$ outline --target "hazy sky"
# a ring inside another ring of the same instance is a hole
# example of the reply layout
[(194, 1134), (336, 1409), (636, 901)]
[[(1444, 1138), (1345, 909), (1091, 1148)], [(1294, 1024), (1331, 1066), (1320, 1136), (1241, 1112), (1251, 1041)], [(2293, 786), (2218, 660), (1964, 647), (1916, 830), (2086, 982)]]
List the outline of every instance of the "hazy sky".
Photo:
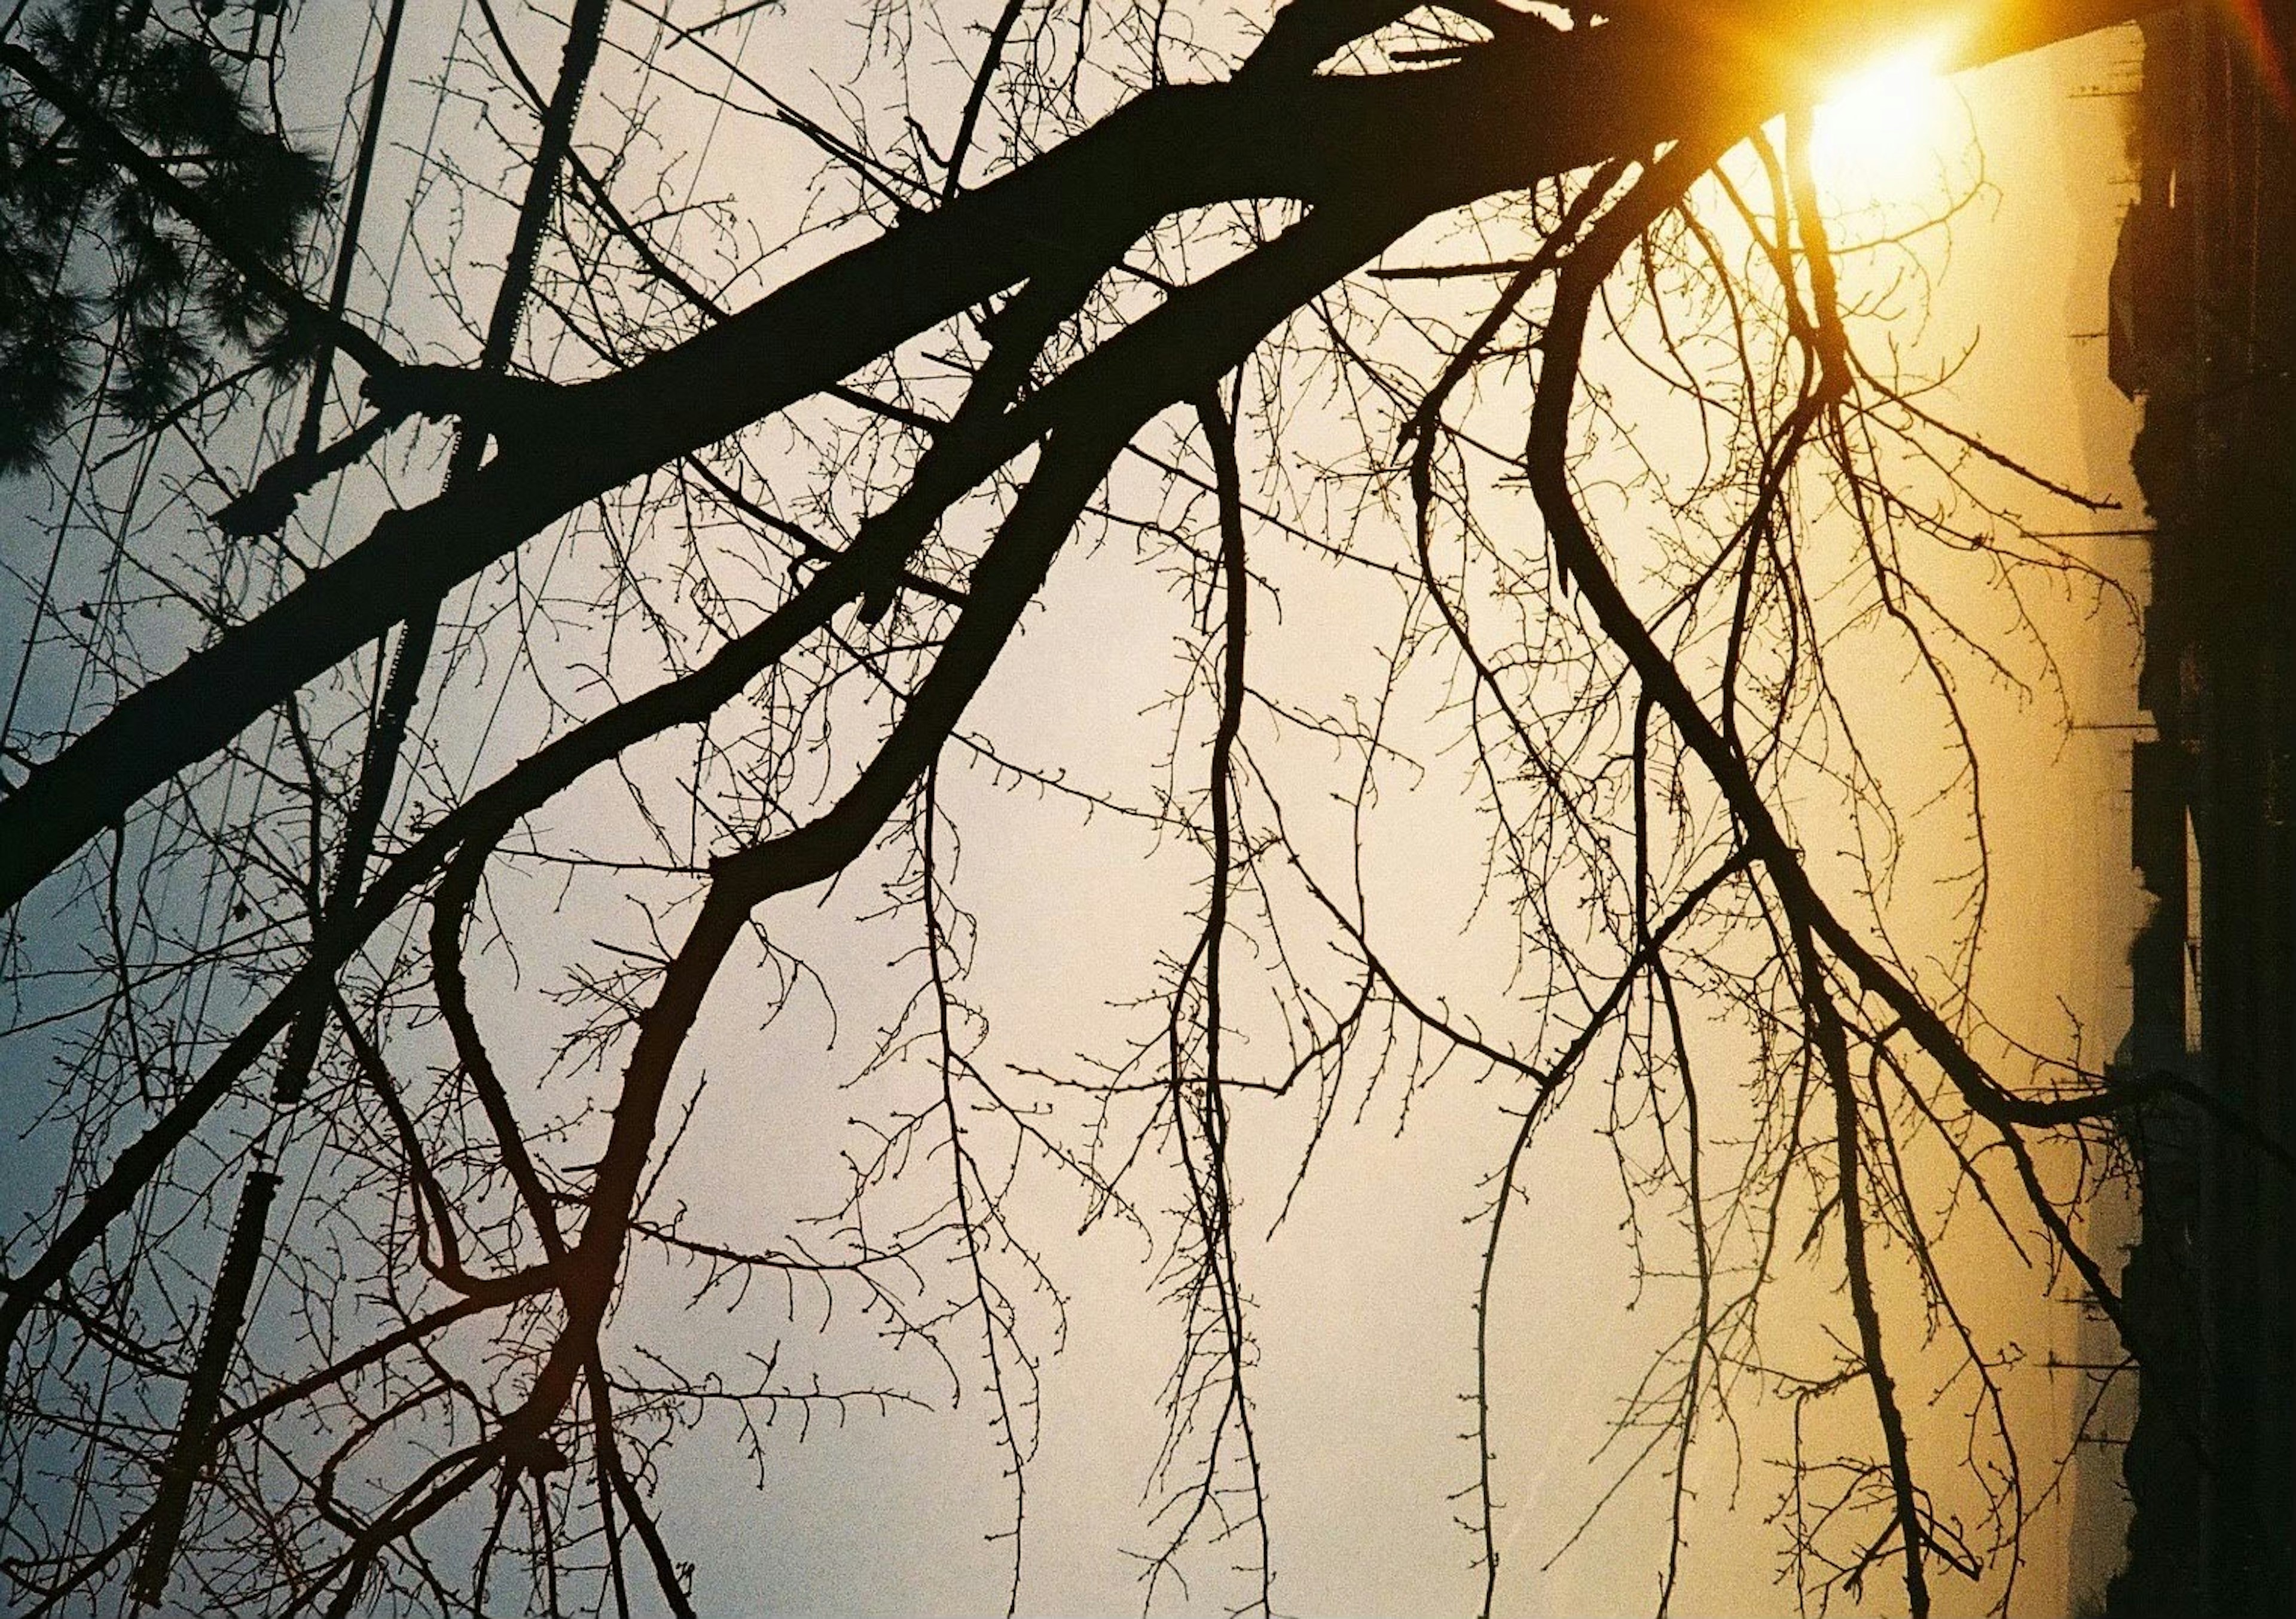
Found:
[[(1281, 1611), (1418, 1614), (1471, 1608), (1480, 1586), (1465, 1531), (1480, 1222), (1521, 1099), (1455, 1067), (1408, 1097), (1394, 1083), (1348, 1090), (1285, 1221), (1275, 1224), (1314, 1127), (1310, 1097), (1236, 1103), (1240, 1271), (1255, 1307), (1253, 1386)], [(918, 1346), (895, 1353), (882, 1317), (796, 1288), (783, 1305), (686, 1304), (700, 1278), (641, 1260), (611, 1335), (620, 1347), (855, 1389), (849, 1420), (768, 1432), (757, 1463), (720, 1414), (676, 1443), (660, 1482), (664, 1526), (698, 1566), (704, 1611), (964, 1612), (1001, 1604), (1011, 1485), (988, 1433), (979, 1366), (959, 1360), (957, 1385)], [(1958, 425), (2070, 485), (2124, 495), (2131, 413), (2103, 377), (2105, 274), (2126, 189), (2116, 100), (2075, 94), (2126, 82), (2134, 36), (2108, 36), (1966, 76), (1946, 119), (1945, 180), (1968, 189), (1972, 126), (1987, 184), (1916, 256), (1936, 284), (1927, 321), (1893, 329), (1908, 371), (1946, 364), (1981, 338), (1934, 405)], [(1589, 1076), (1534, 1143), (1493, 1300), (1496, 1475), (1509, 1613), (1610, 1614), (1649, 1609), (1664, 1554), (1665, 1469), (1649, 1468), (1569, 1551), (1562, 1550), (1640, 1442), (1604, 1448), (1623, 1399), (1682, 1323), (1689, 1289), (1678, 1273), (1635, 1286), (1603, 1089)], [(2062, 686), (2011, 642), (1988, 569), (1939, 562), (1940, 595), (2030, 683), (2016, 691), (1966, 668), (1961, 691), (1984, 764), (1993, 875), (1979, 999), (2007, 1035), (2063, 1051), (2078, 1018), (2087, 1059), (2101, 1061), (2126, 1022), (2124, 950), (2136, 904), (2125, 862), (2126, 732), (2132, 703), (2133, 626), (2093, 593), (2038, 591), (2027, 601), (2060, 660)], [(767, 930), (835, 984), (837, 1010), (802, 992), (762, 1031), (758, 983), (728, 972), (679, 1066), (679, 1105), (707, 1078), (666, 1192), (718, 1241), (773, 1243), (844, 1190), (857, 1116), (904, 1098), (902, 1068), (848, 1086), (907, 988), (884, 964), (914, 942), (877, 918), (890, 863), (873, 858), (837, 887), (776, 901)], [(1024, 1611), (1131, 1611), (1159, 1492), (1150, 1483), (1179, 1329), (1158, 1278), (1165, 1241), (1111, 1219), (1078, 1236), (1084, 1201), (1061, 1175), (1022, 1161), (1007, 1209), (1069, 1300), (1057, 1355), (1048, 1301), (1013, 1281), (1044, 1361), (1040, 1431), (1029, 1473)], [(1109, 999), (1152, 990), (1157, 955), (1184, 937), (1199, 875), (1134, 823), (953, 766), (947, 784), (979, 936), (966, 993), (995, 1012), (980, 1068), (1033, 1100), (1036, 1070), (1078, 1074), (1078, 1052), (1111, 1051), (1140, 1020)], [(1188, 605), (1114, 536), (1060, 563), (1038, 615), (968, 716), (969, 725), (1090, 784), (1152, 780)], [(1395, 962), (1502, 1042), (1553, 1048), (1523, 1010), (1504, 908), (1477, 907), (1482, 842), (1463, 759), (1428, 748), (1419, 790), (1382, 798), (1365, 886)], [(1695, 1452), (1681, 1613), (1776, 1613), (1784, 1408), (1749, 1377)], [(623, 896), (530, 869), (496, 879), (496, 911), (538, 920), (473, 971), (530, 1087), (559, 1029), (547, 994), (594, 937), (644, 944)], [(649, 117), (646, 139), (681, 164), (666, 202), (734, 194), (767, 239), (809, 208), (794, 142), (669, 113)], [(1391, 624), (1360, 613), (1356, 585), (1293, 563), (1253, 653), (1294, 692), (1325, 694), (1377, 666)], [(1968, 892), (1967, 799), (1906, 800), (1909, 849), (1892, 898), (1907, 960), (1951, 954)], [(1974, 1312), (2037, 1362), (2051, 1344), (2072, 1347), (2072, 1312), (1980, 1233), (1946, 1253)], [(1849, 653), (1873, 741), (1902, 782), (1948, 781), (1937, 716), (1903, 666)], [(726, 48), (783, 74), (845, 48), (849, 20), (790, 7), (727, 30)], [(1823, 1368), (1820, 1319), (1847, 1319), (1822, 1263), (1780, 1280), (1770, 1317), (1780, 1359)], [(2063, 1451), (2070, 1389), (2030, 1365), (2013, 1380), (2035, 1494)], [(512, 677), (472, 663), (446, 676), (456, 746), (485, 752), (471, 733), (534, 700)], [(407, 284), (461, 250), (457, 207), (434, 194), (386, 249)], [(2016, 1611), (2054, 1615), (2068, 1604), (2064, 1517), (2035, 1520)], [(2136, 514), (2088, 516), (1979, 472), (1975, 481), (2042, 528), (2122, 527)], [(406, 96), (379, 186), (409, 189), (431, 101)], [(1238, 1588), (1220, 1548), (1192, 1558), (1190, 1607), (1225, 1612)], [(1398, 693), (1403, 737), (1426, 741), (1446, 693), (1431, 676)], [(1347, 781), (1345, 763), (1295, 740), (1267, 752), (1303, 783)], [(585, 826), (587, 804), (555, 817), (553, 830), (587, 847), (628, 828), (627, 805)], [(2103, 539), (2072, 548), (2141, 590), (2133, 544)], [(410, 341), (455, 348), (437, 303), (409, 299)], [(1696, 1032), (1718, 1075), (1743, 1059), (1734, 1034)], [(683, 768), (682, 741), (639, 755), (636, 774)], [(835, 240), (822, 236), (766, 265), (776, 282)], [(877, 1410), (877, 1388), (914, 1388), (936, 1404)], [(1951, 1401), (1914, 1419), (1925, 1436), (1961, 1419)], [(1879, 298), (1907, 260), (1866, 258)], [(1968, 1585), (1945, 1581), (1940, 1613), (1980, 1606)], [(533, 24), (529, 68), (552, 60), (549, 29)], [(1066, 1096), (1058, 1118), (1072, 1136), (1091, 1110)], [(1903, 1592), (1878, 1579), (1865, 1601), (1894, 1611)], [(429, 468), (391, 464), (416, 498)], [(1606, 535), (1632, 566), (1631, 522)], [(355, 533), (369, 489), (340, 519)]]
[[(1455, 1521), (1473, 1462), (1466, 1429), (1479, 1212), (1508, 1127), (1490, 1091), (1438, 1085), (1412, 1100), (1375, 1092), (1358, 1128), (1326, 1144), (1288, 1222), (1240, 1261), (1258, 1312), (1255, 1383), (1282, 1607), (1297, 1612), (1450, 1612), (1473, 1601), (1472, 1542)], [(1915, 369), (1981, 341), (1938, 403), (1961, 426), (2080, 487), (2121, 494), (2132, 414), (2102, 375), (2104, 279), (2125, 188), (2116, 101), (2076, 93), (2126, 82), (2134, 37), (2112, 36), (1997, 67), (1960, 80), (1989, 185), (1919, 253), (1937, 288), (1927, 324), (1898, 336)], [(1684, 1288), (1653, 1282), (1631, 1310), (1619, 1186), (1598, 1091), (1583, 1087), (1540, 1139), (1501, 1271), (1496, 1434), (1508, 1613), (1635, 1613), (1653, 1604), (1663, 1548), (1661, 1469), (1652, 1468), (1569, 1553), (1547, 1566), (1620, 1470), (1606, 1427), (1685, 1307)], [(2035, 688), (2020, 695), (1971, 675), (1962, 690), (1984, 757), (1994, 868), (1981, 987), (1986, 1010), (2019, 1038), (2062, 1050), (2077, 1015), (2099, 1060), (2126, 1022), (2121, 953), (2135, 904), (2124, 863), (2125, 733), (2064, 728), (2128, 718), (2134, 675), (2131, 628), (2111, 602), (2037, 594), (2065, 681), (2050, 691), (2030, 655), (2002, 646)], [(708, 1589), (800, 1608), (891, 1612), (980, 1607), (997, 1587), (1004, 1490), (976, 1400), (944, 1417), (903, 1412), (776, 1456), (758, 1495), (675, 1477), (668, 1518), (707, 1545)], [(1137, 1603), (1136, 1553), (1152, 1545), (1141, 1504), (1177, 1329), (1159, 1310), (1149, 1244), (1119, 1227), (1070, 1240), (1076, 1197), (1026, 1177), (1052, 1267), (1073, 1296), (1066, 1350), (1046, 1369), (1042, 1445), (1029, 1476), (1028, 1608), (1110, 1612)], [(982, 928), (972, 991), (996, 1011), (994, 1061), (1057, 1067), (1122, 1021), (1099, 1010), (1109, 984), (1139, 983), (1185, 896), (1131, 827), (1022, 795), (967, 818), (964, 868)], [(1119, 545), (1056, 572), (1041, 633), (1027, 637), (975, 709), (980, 729), (1101, 779), (1124, 780), (1125, 755), (1094, 761), (1168, 684), (1172, 604), (1145, 601)], [(1737, 1391), (1742, 1432), (1702, 1436), (1680, 1612), (1770, 1614), (1788, 1601), (1775, 1525), (1784, 1412), (1748, 1382)], [(1390, 934), (1464, 1005), (1504, 1009), (1505, 942), (1467, 924), (1474, 896), (1454, 856), (1480, 840), (1439, 761), (1423, 799), (1394, 808), (1376, 887)], [(2036, 1363), (2011, 1379), (2036, 1495), (2063, 1451), (2066, 1388), (2037, 1368), (2050, 1344), (2070, 1347), (2070, 1308), (2044, 1302), (2045, 1279), (1978, 1239), (1948, 1255), (1972, 1312)], [(723, 1096), (723, 1130), (686, 1149), (685, 1177), (718, 1186), (732, 1220), (762, 1161), (802, 1178), (814, 1131), (845, 1106), (824, 1084), (814, 1116), (787, 1092), (753, 1125)], [(1966, 866), (1965, 800), (1952, 797), (1924, 814), (1896, 896), (1900, 918), (1935, 907), (1940, 954), (1967, 886), (1931, 883)], [(1243, 1224), (1264, 1232), (1303, 1141), (1299, 1114), (1244, 1101), (1238, 1108)], [(1307, 584), (1291, 587), (1273, 657), (1313, 662), (1369, 648)], [(2016, 1611), (2053, 1615), (2067, 1604), (2062, 1517), (2044, 1511), (2031, 1531)], [(734, 1071), (758, 1059), (738, 995), (721, 996), (694, 1064)], [(1773, 1314), (1782, 1345), (1807, 1337), (1793, 1312), (1844, 1314), (1818, 1271), (1780, 1284)], [(2031, 492), (1987, 485), (2040, 527), (2121, 527), (2134, 514), (2085, 517)], [(801, 1018), (771, 1032), (767, 1067), (815, 1067), (821, 1021)], [(1876, 726), (1881, 746), (1939, 756), (1934, 714), (1925, 723)], [(1975, 568), (1944, 588), (1980, 625), (1995, 584)], [(2074, 545), (2086, 560), (2128, 576), (2137, 550), (2118, 539)], [(1982, 1606), (1969, 1586), (1944, 1581), (1941, 1613)], [(1888, 1612), (1903, 1592), (1878, 1579), (1866, 1602)], [(1893, 702), (1903, 669), (1875, 671), (1879, 700)], [(861, 904), (841, 894), (823, 906), (841, 925)], [(1970, 159), (1951, 139), (1945, 168), (1966, 180)], [(1899, 943), (1918, 961), (1921, 928), (1900, 926)], [(1225, 1606), (1215, 1573), (1196, 1601)], [(1915, 1423), (1958, 1422), (1949, 1402)]]

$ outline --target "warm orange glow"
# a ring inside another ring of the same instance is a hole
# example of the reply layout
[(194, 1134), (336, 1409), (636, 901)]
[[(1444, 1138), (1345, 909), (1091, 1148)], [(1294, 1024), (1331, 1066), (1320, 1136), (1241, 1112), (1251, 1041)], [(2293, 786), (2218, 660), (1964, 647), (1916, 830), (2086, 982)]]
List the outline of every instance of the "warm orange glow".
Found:
[(1831, 202), (1850, 206), (1901, 200), (1936, 175), (1941, 157), (1939, 146), (1953, 130), (1952, 95), (1939, 70), (1944, 53), (1936, 44), (1924, 42), (1902, 48), (1837, 83), (1816, 111), (1812, 157), (1817, 180)]

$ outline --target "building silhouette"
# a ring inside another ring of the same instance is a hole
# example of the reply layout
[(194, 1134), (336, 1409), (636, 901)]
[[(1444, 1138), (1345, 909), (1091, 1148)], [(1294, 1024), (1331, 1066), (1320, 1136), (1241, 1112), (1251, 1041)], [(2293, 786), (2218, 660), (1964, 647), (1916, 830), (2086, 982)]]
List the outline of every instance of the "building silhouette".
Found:
[(2296, 1313), (2292, 1180), (2256, 1141), (2296, 1141), (2296, 853), (2288, 825), (2296, 751), (2296, 152), (2287, 88), (2290, 8), (2185, 4), (2144, 20), (2144, 78), (2131, 131), (2139, 194), (2123, 222), (2112, 281), (2112, 379), (2145, 407), (2132, 460), (2155, 527), (2139, 699), (2158, 728), (2132, 755), (2132, 858), (2155, 909), (2132, 946), (2133, 1021), (2115, 1066), (2128, 1079), (2172, 1074), (2200, 1090), (2207, 1102), (2158, 1101), (2128, 1116), (2144, 1221), (2121, 1283), (2142, 1370), (2138, 1415), (2122, 1456), (2133, 1509), (2127, 1566), (2110, 1586), (2107, 1613), (2128, 1616), (2296, 1614)]

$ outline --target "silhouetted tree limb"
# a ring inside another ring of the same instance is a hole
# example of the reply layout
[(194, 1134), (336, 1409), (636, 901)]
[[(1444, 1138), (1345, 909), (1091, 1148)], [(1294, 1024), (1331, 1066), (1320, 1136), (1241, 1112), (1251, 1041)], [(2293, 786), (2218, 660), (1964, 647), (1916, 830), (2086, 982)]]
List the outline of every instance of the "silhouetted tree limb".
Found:
[[(280, 1613), (660, 1606), (683, 1615), (714, 1600), (693, 1563), (710, 1549), (665, 1512), (660, 1474), (693, 1428), (728, 1422), (768, 1481), (765, 1424), (921, 1402), (898, 1378), (784, 1370), (778, 1325), (735, 1371), (632, 1341), (660, 1265), (691, 1271), (690, 1296), (808, 1323), (823, 1361), (922, 1352), (945, 1395), (983, 1399), (1010, 1483), (989, 1538), (1017, 1612), (1039, 1542), (1038, 1358), (1066, 1321), (1059, 1267), (1015, 1215), (1038, 1169), (1144, 1236), (1177, 1331), (1140, 1562), (1145, 1602), (1220, 1547), (1242, 1611), (1273, 1612), (1286, 1535), (1268, 1446), (1250, 1222), (1282, 1224), (1328, 1136), (1463, 1073), (1491, 1089), (1473, 1269), (1472, 1431), (1452, 1500), (1501, 1607), (1508, 1222), (1574, 1087), (1600, 1090), (1639, 1282), (1663, 1276), (1685, 1304), (1620, 1409), (1617, 1474), (1665, 1473), (1667, 1547), (1653, 1558), (1661, 1612), (1683, 1599), (1693, 1451), (1758, 1379), (1793, 1410), (1861, 1401), (1843, 1455), (1796, 1455), (1788, 1549), (1821, 1604), (1892, 1563), (1915, 1614), (1949, 1574), (2007, 1606), (2029, 1511), (2004, 1391), (1913, 1190), (1933, 1163), (2129, 1330), (2060, 1179), (2114, 1119), (2187, 1087), (2077, 1063), (2021, 1085), (1979, 1043), (1966, 952), (1945, 995), (1916, 979), (1878, 902), (1813, 866), (1801, 787), (1873, 806), (1898, 834), (1830, 673), (1840, 634), (1817, 575), (1823, 495), (1849, 525), (1851, 576), (1942, 703), (1939, 730), (1966, 754), (1949, 659), (1959, 635), (1889, 535), (1904, 495), (1874, 445), (1891, 433), (1938, 439), (2053, 496), (2077, 499), (1867, 367), (1810, 157), (1808, 105), (1846, 61), (1940, 16), (1935, 6), (1297, 0), (1262, 35), (1168, 33), (1162, 10), (1116, 11), (1135, 55), (1095, 92), (1066, 12), (995, 0), (934, 90), (898, 11), (865, 20), (896, 106), (816, 116), (763, 82), (730, 31), (756, 7), (680, 24), (584, 0), (548, 27), (562, 54), (546, 97), (517, 60), (538, 26), (482, 5), (488, 135), (526, 130), (486, 165), (425, 151), (504, 225), (500, 242), (419, 241), (438, 339), (344, 232), (324, 307), (293, 266), (234, 247), (171, 168), (104, 113), (102, 85), (0, 48), (50, 124), (83, 129), (209, 249), (321, 339), (316, 375), (218, 381), (96, 460), (99, 401), (56, 537), (86, 525), (117, 558), (69, 643), (84, 659), (69, 701), (3, 744), (24, 779), (0, 797), (0, 910), (20, 998), (6, 1037), (61, 1074), (44, 1137), (65, 1140), (50, 1206), (11, 1233), (0, 1282), (1, 1461), (76, 1448), (85, 1517), (29, 1503), (0, 1569), (32, 1612), (195, 1581), (201, 1600)], [(1188, 895), (1132, 986), (1089, 938), (1071, 942), (1075, 976), (1146, 1032), (1068, 1067), (981, 1057), (994, 1011), (969, 982), (982, 935), (956, 859), (980, 791), (1035, 791), (1158, 838)], [(726, 1231), (669, 1172), (701, 1105), (708, 1019), (738, 1000), (753, 1029), (844, 969), (809, 953), (801, 895), (879, 895), (857, 940), (898, 939), (845, 1142), (781, 1140), (815, 1075), (762, 1059), (736, 1089), (774, 1150), (814, 1154), (846, 1187), (816, 1225), (760, 1172), (754, 1231)], [(989, 734), (979, 699), (1042, 634), (1067, 624), (1054, 567), (1138, 545), (1143, 612), (1184, 600), (1161, 752), (1136, 781)], [(1516, 944), (1504, 1014), (1428, 960), (1366, 874), (1375, 807), (1398, 778), (1432, 773), (1399, 737), (1414, 683), (1445, 670), (1436, 720), (1487, 840), (1455, 863)], [(770, 228), (648, 174), (653, 102), (694, 94), (663, 63), (703, 55), (842, 176)], [(1620, 536), (1582, 483), (1599, 433), (1644, 458), (1601, 367), (1635, 363), (1694, 412), (1709, 459), (1649, 554)], [(1280, 686), (1287, 560), (1369, 583), (1392, 604), (1382, 668), (1333, 708)], [(1765, 1358), (1757, 1301), (1786, 1267), (1818, 1255), (1847, 1335), (1815, 1373)], [(1961, 63), (2009, 53), (2123, 18), (2103, 0), (1986, 8), (1948, 48)], [(1973, 1527), (1913, 1391), (1935, 1357), (1972, 1372)], [(380, 67), (358, 134), (353, 209), (388, 216)], [(212, 12), (100, 6), (106, 27), (214, 37)], [(1287, 769), (1302, 748), (1339, 763), (1337, 814)], [(67, 642), (39, 584), (23, 667)], [(1297, 1119), (1296, 1160), (1269, 1180), (1261, 1119)], [(332, 346), (368, 372), (362, 405), (328, 394)], [(1745, 1032), (1743, 1072), (1705, 1060), (1709, 1022)], [(249, 16), (249, 106), (280, 58)], [(1335, 412), (1364, 441), (1358, 456), (1298, 425)], [(1953, 1329), (1929, 1345), (1885, 1278)], [(425, 446), (446, 470), (436, 495), (404, 488)], [(1810, 756), (1803, 732), (1832, 728), (1846, 765)]]

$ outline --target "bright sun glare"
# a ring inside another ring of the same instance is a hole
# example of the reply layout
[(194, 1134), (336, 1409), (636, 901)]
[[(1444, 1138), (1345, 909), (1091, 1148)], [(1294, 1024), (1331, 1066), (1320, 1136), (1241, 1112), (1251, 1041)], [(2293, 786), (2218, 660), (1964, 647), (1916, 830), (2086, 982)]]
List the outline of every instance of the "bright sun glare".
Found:
[(1951, 93), (1939, 70), (1942, 53), (1934, 45), (1909, 45), (1839, 81), (1816, 111), (1812, 155), (1819, 184), (1834, 203), (1854, 205), (1899, 200), (1936, 173), (1940, 143), (1948, 134)]

